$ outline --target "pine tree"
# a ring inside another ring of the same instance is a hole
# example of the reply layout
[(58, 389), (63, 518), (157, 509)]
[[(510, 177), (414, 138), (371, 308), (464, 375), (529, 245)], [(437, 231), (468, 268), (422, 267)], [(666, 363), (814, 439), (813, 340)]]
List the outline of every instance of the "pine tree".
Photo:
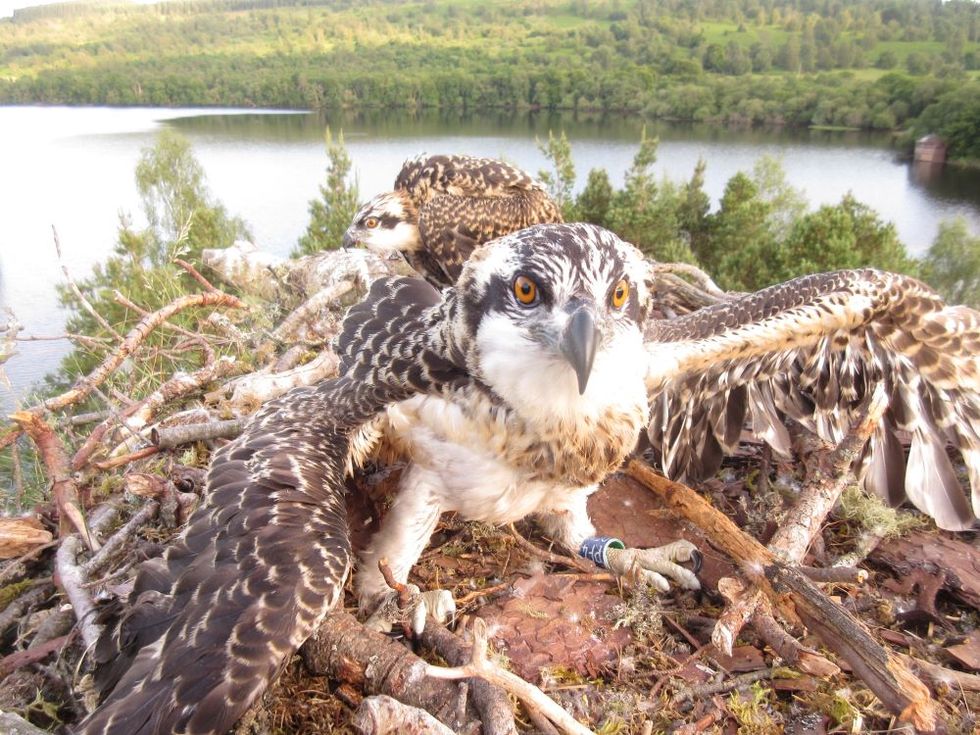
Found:
[(352, 183), (349, 179), (352, 164), (344, 143), (342, 130), (335, 143), (328, 126), (325, 132), (325, 144), (329, 161), (326, 171), (326, 182), (319, 187), (320, 198), (311, 200), (309, 206), (310, 220), (306, 231), (291, 254), (295, 257), (339, 247), (343, 236), (358, 208), (358, 188), (356, 176)]

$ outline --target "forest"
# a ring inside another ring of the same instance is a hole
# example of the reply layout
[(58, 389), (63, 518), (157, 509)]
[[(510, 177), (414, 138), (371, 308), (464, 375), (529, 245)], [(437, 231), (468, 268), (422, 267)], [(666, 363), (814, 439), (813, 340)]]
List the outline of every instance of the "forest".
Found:
[(200, 0), (139, 6), (111, 3), (63, 3), (22, 10), (0, 22), (0, 103), (227, 106), (320, 109), (352, 108), (557, 109), (624, 111), (671, 120), (905, 130), (907, 141), (927, 131), (947, 137), (951, 159), (980, 160), (980, 6), (968, 1), (880, 0), (856, 3), (770, 0), (635, 0), (522, 0), (518, 2), (318, 2), (298, 0)]

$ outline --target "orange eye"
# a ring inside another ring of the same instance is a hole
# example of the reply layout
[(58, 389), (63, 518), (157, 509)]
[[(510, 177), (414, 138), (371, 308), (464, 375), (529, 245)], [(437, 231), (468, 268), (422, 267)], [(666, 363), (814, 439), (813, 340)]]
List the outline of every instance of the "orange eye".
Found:
[(616, 309), (621, 309), (625, 304), (628, 298), (630, 290), (629, 284), (624, 278), (616, 284), (611, 297), (611, 304)]
[(536, 283), (530, 278), (524, 275), (520, 275), (515, 278), (513, 286), (514, 295), (520, 304), (527, 305), (532, 305), (538, 299), (538, 293)]
[(364, 223), (365, 227), (369, 229), (373, 229), (377, 227), (379, 223), (378, 219), (373, 217), (369, 217), (371, 218), (366, 219)]

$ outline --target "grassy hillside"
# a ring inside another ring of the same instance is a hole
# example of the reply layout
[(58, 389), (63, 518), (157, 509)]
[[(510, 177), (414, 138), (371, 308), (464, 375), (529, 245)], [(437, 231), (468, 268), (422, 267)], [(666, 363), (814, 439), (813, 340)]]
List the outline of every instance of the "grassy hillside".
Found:
[(271, 0), (202, 0), (145, 6), (65, 4), (19, 11), (0, 23), (0, 102), (263, 106), (317, 108), (357, 107), (554, 108), (640, 111), (664, 118), (891, 128), (906, 125), (942, 95), (980, 75), (980, 10), (975, 3), (904, 0), (859, 3), (680, 0), (675, 1), (491, 0), (464, 3), (435, 0), (366, 3)]

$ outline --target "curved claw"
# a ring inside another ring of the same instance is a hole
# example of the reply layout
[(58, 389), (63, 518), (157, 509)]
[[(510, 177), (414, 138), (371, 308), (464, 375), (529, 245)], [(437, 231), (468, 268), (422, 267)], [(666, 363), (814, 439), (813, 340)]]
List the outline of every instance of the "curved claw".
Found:
[(692, 561), (699, 571), (702, 556), (693, 544), (682, 539), (658, 548), (644, 549), (609, 549), (607, 553), (608, 567), (614, 572), (621, 575), (635, 575), (663, 592), (669, 591), (668, 578), (684, 589), (700, 590), (700, 584), (695, 573), (675, 562)]
[(390, 633), (396, 623), (410, 622), (412, 630), (417, 636), (424, 631), (427, 617), (431, 616), (440, 623), (446, 623), (456, 612), (455, 601), (449, 591), (440, 589), (421, 592), (416, 585), (408, 584), (407, 586), (411, 594), (410, 600), (404, 608), (400, 606), (398, 592), (392, 591), (383, 595), (375, 610), (365, 622), (365, 627), (384, 633)]

